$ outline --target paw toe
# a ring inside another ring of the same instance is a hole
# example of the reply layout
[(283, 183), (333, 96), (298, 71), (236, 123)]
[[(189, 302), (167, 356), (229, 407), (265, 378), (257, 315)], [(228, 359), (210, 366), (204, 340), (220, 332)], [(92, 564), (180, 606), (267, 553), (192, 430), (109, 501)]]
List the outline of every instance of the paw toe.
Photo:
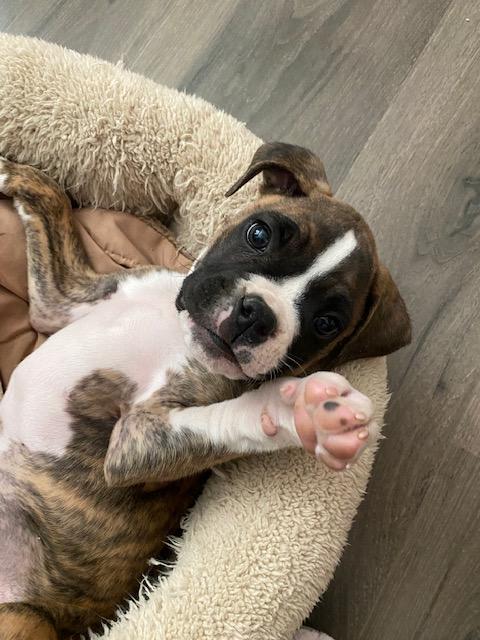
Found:
[(363, 430), (354, 430), (341, 434), (333, 434), (326, 437), (322, 442), (322, 446), (329, 454), (338, 459), (346, 461), (351, 460), (357, 457), (366, 444), (365, 439), (361, 439), (359, 436)]
[(306, 382), (305, 389), (304, 400), (307, 405), (317, 405), (329, 398), (338, 396), (338, 389), (333, 384), (314, 378)]

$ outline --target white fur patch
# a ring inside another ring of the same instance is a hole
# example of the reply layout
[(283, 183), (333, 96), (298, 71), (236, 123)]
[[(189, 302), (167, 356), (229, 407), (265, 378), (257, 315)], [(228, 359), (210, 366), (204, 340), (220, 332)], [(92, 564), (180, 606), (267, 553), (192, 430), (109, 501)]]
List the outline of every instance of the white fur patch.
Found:
[(298, 332), (299, 324), (298, 314), (292, 301), (286, 298), (278, 283), (262, 276), (254, 275), (249, 280), (241, 281), (240, 285), (244, 290), (243, 295), (256, 295), (262, 298), (274, 313), (277, 320), (277, 328), (274, 337), (256, 347), (249, 349), (251, 357), (251, 362), (242, 366), (247, 375), (252, 376), (266, 373), (278, 365), (287, 352), (294, 337)]
[(120, 282), (116, 293), (117, 295), (121, 293), (129, 297), (135, 297), (137, 293), (145, 288), (145, 285), (153, 284), (159, 278), (155, 272), (151, 272), (132, 277), (127, 278), (124, 282)]
[(4, 188), (9, 176), (7, 171), (4, 173), (6, 161), (4, 157), (0, 155), (0, 192), (4, 192), (3, 189)]
[(159, 289), (159, 285), (163, 287), (167, 281), (178, 281), (178, 286), (176, 293), (180, 288), (185, 277), (183, 274), (173, 272), (159, 269), (145, 272), (139, 275), (133, 274), (120, 283), (117, 293), (125, 294), (128, 297), (135, 297), (147, 295), (158, 293)]
[(26, 212), (24, 206), (20, 204), (19, 200), (15, 198), (14, 201), (14, 205), (16, 209), (18, 214), (22, 221), (26, 222), (30, 220), (32, 216)]
[[(286, 447), (302, 445), (295, 426), (292, 407), (280, 401), (280, 388), (284, 380), (277, 380), (263, 385), (258, 389), (246, 392), (237, 398), (204, 406), (175, 409), (170, 412), (170, 425), (175, 430), (181, 432), (185, 429), (220, 447), (225, 447), (235, 452), (248, 453), (277, 450)], [(271, 416), (275, 424), (279, 426), (279, 431), (275, 438), (267, 436), (261, 428), (262, 414), (266, 412)]]
[(324, 251), (320, 254), (304, 274), (284, 279), (281, 285), (283, 296), (292, 302), (300, 299), (310, 283), (314, 280), (326, 275), (339, 266), (354, 250), (358, 244), (353, 230), (349, 230), (342, 237), (338, 238)]
[(66, 400), (79, 381), (96, 370), (108, 368), (120, 372), (136, 385), (138, 398), (145, 393), (151, 394), (155, 386), (163, 384), (165, 372), (181, 365), (186, 359), (186, 347), (174, 302), (182, 277), (167, 271), (157, 271), (143, 278), (130, 278), (134, 281), (130, 289), (124, 286), (131, 295), (115, 293), (111, 298), (98, 302), (90, 312), (52, 335), (41, 347), (25, 358), (15, 370), (0, 404), (0, 418), (3, 428), (0, 438), (0, 451), (7, 450), (11, 441), (22, 442), (31, 452), (43, 452), (60, 457), (64, 455), (72, 437), (71, 418), (66, 409)]

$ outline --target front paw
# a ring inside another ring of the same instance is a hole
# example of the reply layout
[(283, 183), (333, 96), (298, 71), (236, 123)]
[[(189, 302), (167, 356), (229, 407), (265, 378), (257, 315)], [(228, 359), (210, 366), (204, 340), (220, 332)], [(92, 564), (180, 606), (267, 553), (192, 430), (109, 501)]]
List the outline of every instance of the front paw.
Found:
[(367, 445), (376, 441), (379, 433), (378, 425), (372, 420), (373, 408), (370, 399), (353, 388), (343, 376), (330, 372), (320, 372), (303, 379), (288, 379), (280, 388), (281, 400), (292, 408), (296, 431), (305, 449), (323, 461), (326, 465), (335, 470), (342, 470), (357, 460)]
[(48, 203), (49, 207), (49, 213), (56, 210), (54, 205), (58, 204), (62, 208), (66, 203), (69, 207), (69, 202), (66, 197), (53, 180), (51, 180), (48, 176), (38, 169), (31, 166), (17, 163), (0, 156), (0, 192), (9, 197), (15, 198), (14, 202), (18, 213), (22, 219), (26, 220), (30, 219), (30, 214), (26, 211), (32, 209), (31, 205), (33, 201), (38, 201)]

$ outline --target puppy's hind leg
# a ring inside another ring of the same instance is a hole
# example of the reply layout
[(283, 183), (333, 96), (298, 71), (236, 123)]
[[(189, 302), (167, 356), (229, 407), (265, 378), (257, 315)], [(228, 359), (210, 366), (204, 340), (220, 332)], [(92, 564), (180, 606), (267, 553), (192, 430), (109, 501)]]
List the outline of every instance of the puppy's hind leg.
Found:
[(126, 277), (125, 272), (101, 275), (94, 272), (89, 263), (75, 228), (69, 199), (56, 183), (40, 170), (0, 158), (0, 191), (13, 198), (14, 204), (25, 228), (27, 244), (28, 282), (31, 323), (37, 329), (46, 333), (52, 333), (68, 324), (71, 320), (87, 313), (96, 302), (108, 297), (116, 291), (119, 281)]
[(35, 608), (23, 603), (7, 603), (5, 604), (0, 604), (0, 640), (58, 640), (58, 636), (53, 625), (46, 614)]

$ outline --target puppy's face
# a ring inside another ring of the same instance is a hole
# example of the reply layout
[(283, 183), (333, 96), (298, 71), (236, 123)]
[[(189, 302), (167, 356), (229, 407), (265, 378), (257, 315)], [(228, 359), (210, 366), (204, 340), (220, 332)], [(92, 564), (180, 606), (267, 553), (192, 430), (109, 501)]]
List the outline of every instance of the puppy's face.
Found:
[(404, 304), (386, 269), (379, 264), (372, 234), (361, 216), (347, 205), (331, 197), (323, 166), (319, 159), (307, 150), (289, 145), (277, 143), (264, 145), (257, 151), (248, 170), (228, 193), (232, 194), (255, 175), (262, 172), (264, 181), (258, 200), (244, 210), (236, 223), (220, 233), (186, 279), (178, 297), (177, 303), (193, 356), (205, 363), (210, 370), (234, 378), (262, 378), (289, 372), (301, 373), (355, 358), (386, 354), (407, 343), (410, 338), (410, 325)]

